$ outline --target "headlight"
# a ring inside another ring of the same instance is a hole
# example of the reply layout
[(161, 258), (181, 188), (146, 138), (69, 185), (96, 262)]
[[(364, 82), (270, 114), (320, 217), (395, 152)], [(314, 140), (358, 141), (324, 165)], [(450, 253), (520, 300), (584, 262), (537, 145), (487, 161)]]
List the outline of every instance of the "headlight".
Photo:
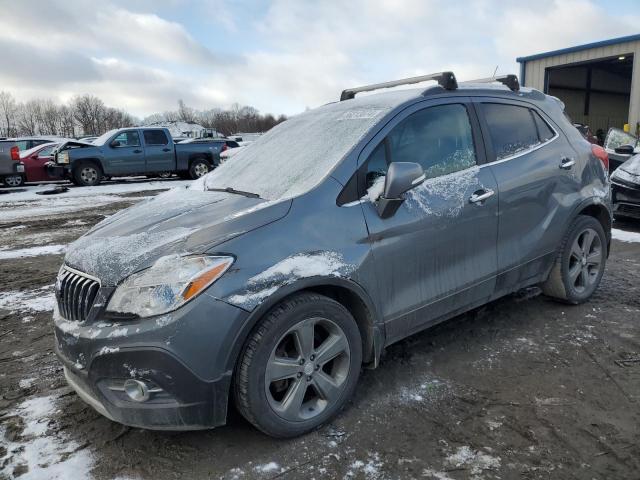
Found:
[(69, 162), (69, 155), (68, 151), (64, 151), (59, 153), (56, 155), (56, 162), (59, 164), (68, 164)]
[(233, 257), (221, 256), (185, 256), (171, 255), (159, 259), (149, 268), (128, 277), (117, 287), (108, 304), (107, 312), (135, 314), (140, 317), (146, 317), (163, 314), (178, 308), (196, 296), (223, 275), (233, 262)]

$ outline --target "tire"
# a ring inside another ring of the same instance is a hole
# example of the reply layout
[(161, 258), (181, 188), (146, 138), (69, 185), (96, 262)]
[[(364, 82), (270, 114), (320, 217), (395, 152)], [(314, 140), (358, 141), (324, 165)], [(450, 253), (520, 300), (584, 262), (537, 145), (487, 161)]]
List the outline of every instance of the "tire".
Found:
[(310, 293), (301, 293), (284, 300), (271, 310), (256, 326), (245, 343), (234, 376), (234, 396), (236, 405), (241, 414), (258, 429), (270, 436), (281, 438), (294, 437), (316, 429), (336, 415), (353, 395), (359, 376), (362, 360), (362, 341), (357, 324), (347, 309), (336, 301), (321, 295)]
[(25, 182), (24, 176), (19, 174), (15, 174), (17, 175), (9, 175), (5, 177), (3, 181), (6, 187), (14, 188), (17, 187), (23, 186)]
[(83, 186), (94, 186), (99, 184), (102, 180), (103, 176), (101, 168), (95, 162), (88, 162), (80, 162), (73, 170), (73, 175), (76, 185)]
[(580, 215), (573, 222), (564, 238), (558, 255), (547, 280), (542, 286), (543, 294), (570, 304), (578, 304), (586, 302), (598, 287), (605, 269), (607, 254), (607, 239), (603, 228), (599, 221), (593, 217)]
[(207, 174), (211, 169), (210, 164), (206, 160), (202, 159), (196, 159), (192, 161), (192, 162), (189, 168), (189, 175), (191, 179), (197, 179)]

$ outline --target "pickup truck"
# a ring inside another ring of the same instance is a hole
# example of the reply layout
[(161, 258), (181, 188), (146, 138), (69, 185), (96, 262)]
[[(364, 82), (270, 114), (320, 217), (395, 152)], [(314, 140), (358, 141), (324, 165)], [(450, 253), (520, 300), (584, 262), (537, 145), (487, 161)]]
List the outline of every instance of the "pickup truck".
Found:
[(122, 128), (107, 132), (90, 143), (79, 141), (66, 141), (56, 151), (53, 162), (48, 165), (47, 169), (50, 176), (57, 178), (68, 178), (78, 186), (91, 186), (99, 184), (103, 179), (120, 176), (178, 174), (181, 178), (194, 179), (201, 177), (219, 164), (219, 157), (211, 145), (198, 143), (176, 144), (167, 128)]
[(11, 140), (0, 141), (0, 182), (3, 182), (7, 187), (14, 187), (21, 186), (24, 182), (24, 175), (25, 169), (24, 165), (20, 160), (19, 147)]

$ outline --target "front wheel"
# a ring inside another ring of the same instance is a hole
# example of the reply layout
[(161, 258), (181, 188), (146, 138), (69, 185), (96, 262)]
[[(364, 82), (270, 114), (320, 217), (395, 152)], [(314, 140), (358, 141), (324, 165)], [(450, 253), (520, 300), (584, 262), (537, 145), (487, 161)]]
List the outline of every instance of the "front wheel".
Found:
[(361, 338), (357, 324), (346, 308), (337, 302), (325, 296), (303, 292), (279, 303), (257, 326), (245, 344), (234, 378), (234, 394), (237, 407), (243, 416), (260, 430), (271, 436), (283, 438), (297, 436), (317, 428), (337, 414), (351, 397), (356, 387), (362, 360), (362, 349)]
[(603, 228), (598, 220), (590, 216), (580, 215), (573, 222), (564, 238), (560, 251), (548, 279), (542, 286), (543, 292), (547, 295), (571, 304), (579, 304), (587, 301), (598, 287), (605, 269), (607, 254), (607, 239)]
[(4, 178), (4, 182), (7, 187), (19, 187), (23, 185), (24, 183), (24, 179), (23, 175), (22, 175), (16, 174), (18, 175), (11, 175), (7, 176)]
[(73, 177), (76, 185), (83, 186), (91, 186), (98, 185), (102, 180), (102, 171), (94, 162), (82, 162), (76, 166), (73, 171)]
[(191, 179), (197, 179), (207, 174), (210, 170), (210, 166), (208, 162), (203, 159), (197, 159), (192, 162), (190, 167), (189, 172)]

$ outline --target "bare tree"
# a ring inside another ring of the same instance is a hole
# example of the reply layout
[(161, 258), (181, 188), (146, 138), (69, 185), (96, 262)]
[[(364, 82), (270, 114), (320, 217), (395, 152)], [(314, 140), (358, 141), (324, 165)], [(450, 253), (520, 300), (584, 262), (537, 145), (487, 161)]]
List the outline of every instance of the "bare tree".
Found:
[(197, 119), (196, 112), (190, 107), (186, 106), (181, 98), (178, 102), (178, 110), (177, 112), (178, 116), (178, 120), (189, 123), (195, 123)]
[(16, 135), (15, 126), (16, 122), (17, 106), (14, 97), (8, 92), (0, 91), (0, 134), (3, 134), (7, 136), (12, 136)]

